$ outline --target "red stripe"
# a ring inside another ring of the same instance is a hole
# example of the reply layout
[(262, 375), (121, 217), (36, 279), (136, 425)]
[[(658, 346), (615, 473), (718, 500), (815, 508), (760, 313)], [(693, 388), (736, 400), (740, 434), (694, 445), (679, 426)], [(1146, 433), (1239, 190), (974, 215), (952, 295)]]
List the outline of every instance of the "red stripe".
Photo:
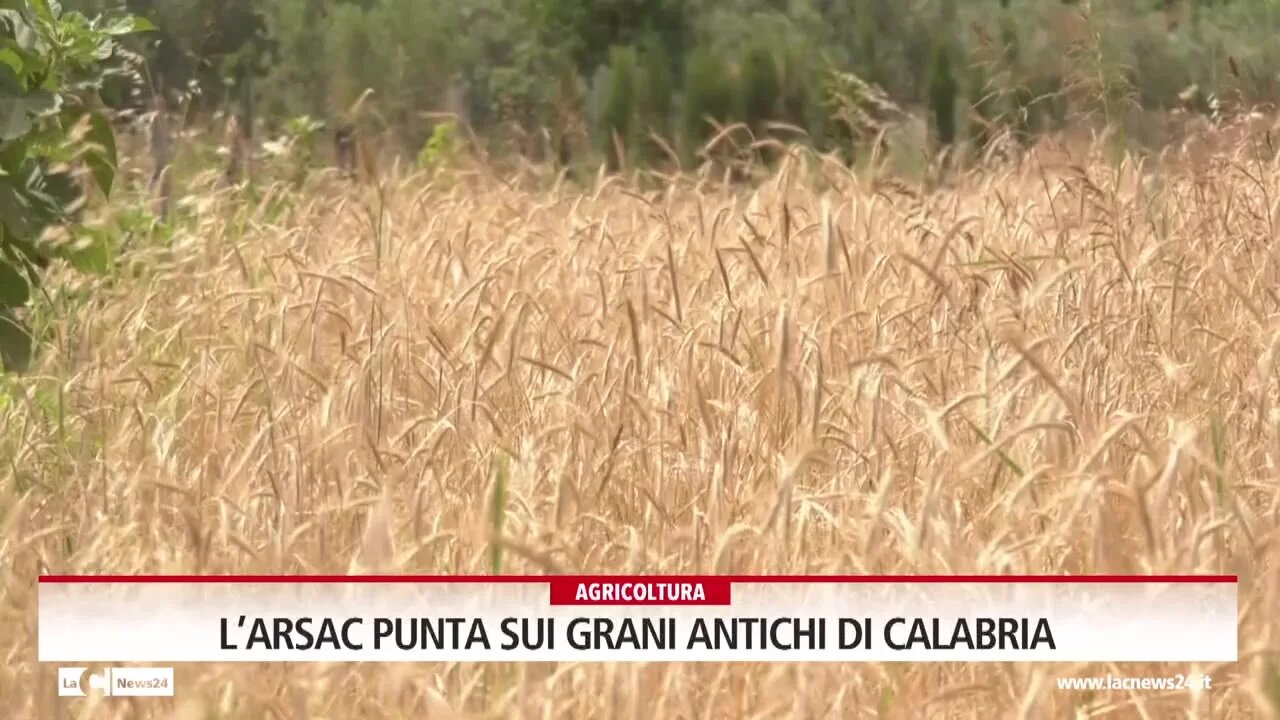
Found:
[(987, 584), (1052, 583), (1080, 584), (1089, 583), (1238, 583), (1237, 575), (718, 575), (658, 576), (636, 575), (370, 575), (40, 575), (39, 583), (364, 583), (541, 583), (579, 581), (613, 582), (624, 581), (703, 581), (739, 583), (842, 583), (846, 584), (975, 583)]

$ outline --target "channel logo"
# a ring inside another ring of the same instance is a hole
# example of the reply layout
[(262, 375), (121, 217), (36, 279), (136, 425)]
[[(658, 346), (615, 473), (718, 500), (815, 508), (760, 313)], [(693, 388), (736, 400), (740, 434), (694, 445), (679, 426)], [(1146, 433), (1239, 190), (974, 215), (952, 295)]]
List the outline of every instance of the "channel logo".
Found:
[(58, 695), (64, 697), (110, 696), (121, 697), (162, 697), (173, 696), (174, 677), (172, 668), (137, 667), (133, 668), (104, 668), (71, 667), (58, 669)]
[(69, 668), (59, 668), (58, 675), (59, 688), (58, 696), (69, 697), (84, 697), (90, 695), (104, 695), (109, 694), (109, 670), (98, 669), (93, 671), (85, 667), (73, 667)]

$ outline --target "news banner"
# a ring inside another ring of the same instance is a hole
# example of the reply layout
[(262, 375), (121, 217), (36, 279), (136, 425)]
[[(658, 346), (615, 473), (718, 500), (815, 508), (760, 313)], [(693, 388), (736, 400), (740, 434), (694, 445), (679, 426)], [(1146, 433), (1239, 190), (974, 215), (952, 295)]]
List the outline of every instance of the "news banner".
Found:
[(672, 661), (829, 662), (1031, 661), (1042, 662), (1232, 662), (1237, 660), (1237, 579), (1230, 576), (972, 576), (43, 576), (39, 584), (39, 660), (55, 663), (307, 662), (542, 661), (657, 662)]

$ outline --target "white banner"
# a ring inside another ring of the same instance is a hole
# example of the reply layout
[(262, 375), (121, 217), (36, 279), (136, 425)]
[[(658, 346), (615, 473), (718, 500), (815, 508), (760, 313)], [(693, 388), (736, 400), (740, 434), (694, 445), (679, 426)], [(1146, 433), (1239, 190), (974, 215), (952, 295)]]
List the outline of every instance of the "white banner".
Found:
[(552, 661), (911, 661), (1235, 661), (1237, 657), (1237, 589), (1235, 577), (1095, 578), (929, 577), (925, 578), (617, 577), (151, 577), (143, 578), (41, 577), (39, 597), (39, 660), (43, 662)]

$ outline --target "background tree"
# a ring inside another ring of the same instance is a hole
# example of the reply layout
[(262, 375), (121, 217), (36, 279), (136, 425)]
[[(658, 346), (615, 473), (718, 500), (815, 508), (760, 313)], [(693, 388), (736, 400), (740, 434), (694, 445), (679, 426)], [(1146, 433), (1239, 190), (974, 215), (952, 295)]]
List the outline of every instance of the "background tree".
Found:
[[(1024, 139), (1062, 127), (1073, 95), (1072, 111), (1081, 116), (1104, 99), (1112, 123), (1159, 126), (1162, 115), (1182, 106), (1178, 95), (1193, 85), (1201, 97), (1230, 95), (1245, 103), (1280, 99), (1280, 82), (1269, 69), (1280, 66), (1280, 45), (1273, 42), (1280, 6), (1264, 0), (1182, 3), (1094, 3), (1089, 7), (1042, 0), (451, 0), (65, 0), (66, 7), (97, 12), (118, 5), (153, 19), (161, 30), (135, 46), (148, 58), (152, 85), (194, 94), (187, 123), (205, 123), (214, 113), (229, 109), (255, 126), (258, 117), (277, 130), (301, 115), (333, 120), (371, 89), (363, 132), (388, 136), (391, 151), (415, 158), (433, 131), (440, 112), (464, 105), (469, 128), (492, 159), (511, 151), (557, 156), (575, 118), (591, 117), (582, 149), (602, 161), (622, 118), (600, 122), (612, 74), (631, 73), (632, 151), (637, 162), (664, 162), (667, 155), (648, 136), (674, 136), (682, 147), (697, 147), (708, 138), (707, 112), (721, 121), (742, 120), (758, 130), (771, 119), (798, 126), (818, 150), (845, 149), (843, 122), (828, 111), (825, 84), (832, 72), (855, 74), (917, 118), (927, 118), (940, 142), (959, 141), (960, 125), (942, 118), (944, 104), (979, 128), (1008, 118)], [(615, 69), (614, 48), (632, 48), (635, 68)], [(1226, 71), (1229, 57), (1242, 69), (1237, 75)], [(975, 144), (986, 142), (983, 130), (974, 130)]]
[(633, 147), (635, 139), (636, 114), (638, 110), (639, 80), (639, 66), (635, 49), (629, 46), (617, 46), (611, 50), (607, 74), (602, 77), (605, 84), (603, 105), (601, 111), (598, 135), (602, 151), (607, 159), (609, 169), (615, 171), (626, 165), (626, 149)]
[(715, 131), (715, 125), (730, 122), (736, 115), (735, 101), (737, 89), (730, 68), (719, 55), (705, 48), (696, 48), (691, 52), (685, 71), (685, 80), (683, 93), (682, 120), (683, 143), (686, 155), (692, 158), (710, 138)]
[(955, 114), (958, 85), (952, 66), (951, 51), (945, 42), (941, 42), (935, 50), (929, 83), (929, 105), (935, 136), (940, 147), (952, 146), (956, 140), (956, 127)]
[(742, 62), (741, 80), (742, 118), (752, 130), (758, 134), (762, 134), (765, 122), (777, 119), (780, 96), (780, 81), (777, 66), (773, 53), (769, 47), (761, 43), (749, 47)]

